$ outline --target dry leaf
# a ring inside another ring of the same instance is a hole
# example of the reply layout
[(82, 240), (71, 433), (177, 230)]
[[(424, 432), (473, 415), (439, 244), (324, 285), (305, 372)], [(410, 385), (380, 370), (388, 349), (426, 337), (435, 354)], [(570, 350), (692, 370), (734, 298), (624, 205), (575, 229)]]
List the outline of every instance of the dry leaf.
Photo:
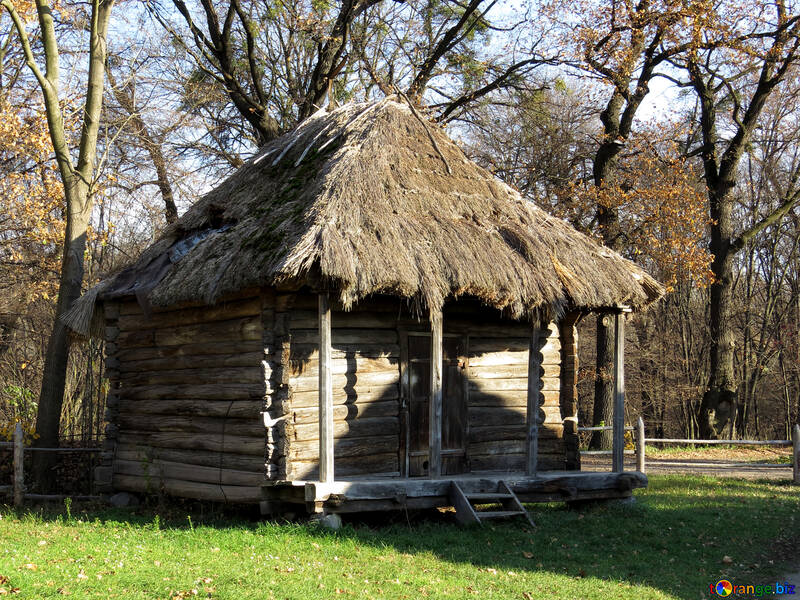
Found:
[(731, 564), (733, 563), (733, 559), (729, 556), (725, 555), (722, 559), (722, 561), (721, 562), (725, 564)]
[(532, 559), (534, 556), (534, 554), (530, 552), (527, 551), (523, 551), (522, 553), (525, 559)]

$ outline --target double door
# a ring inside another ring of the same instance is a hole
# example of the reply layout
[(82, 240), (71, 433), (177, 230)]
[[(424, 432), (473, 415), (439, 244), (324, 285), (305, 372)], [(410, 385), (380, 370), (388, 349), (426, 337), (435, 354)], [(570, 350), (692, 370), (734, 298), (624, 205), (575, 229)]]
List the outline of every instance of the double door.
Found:
[[(425, 477), (430, 473), (429, 454), (430, 430), (429, 423), (431, 388), (431, 337), (429, 333), (404, 332), (402, 363), (404, 367), (402, 401), (406, 416), (403, 434), (406, 441), (405, 462), (407, 477)], [(468, 472), (467, 449), (468, 420), (467, 405), (468, 384), (466, 376), (466, 336), (444, 334), (443, 339), (441, 457), (441, 475), (451, 475)]]

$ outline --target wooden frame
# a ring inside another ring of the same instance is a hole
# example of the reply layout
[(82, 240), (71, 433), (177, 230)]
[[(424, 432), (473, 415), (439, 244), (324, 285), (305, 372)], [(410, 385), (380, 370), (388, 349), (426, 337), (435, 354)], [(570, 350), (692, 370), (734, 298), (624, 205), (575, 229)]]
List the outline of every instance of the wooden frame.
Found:
[(443, 339), (443, 318), (440, 310), (431, 312), (430, 318), (431, 328), (431, 359), (430, 382), (431, 388), (429, 408), (429, 477), (441, 477), (442, 417), (442, 403)]
[(538, 467), (538, 447), (539, 421), (538, 416), (540, 401), (541, 375), (541, 359), (539, 338), (541, 334), (541, 329), (538, 323), (532, 326), (529, 349), (527, 395), (526, 422), (527, 429), (526, 440), (526, 475), (536, 474)]
[(614, 314), (615, 326), (614, 378), (614, 395), (612, 444), (612, 471), (618, 473), (624, 472), (624, 411), (625, 397), (624, 374), (624, 357), (625, 313), (631, 310), (621, 306), (618, 311)]

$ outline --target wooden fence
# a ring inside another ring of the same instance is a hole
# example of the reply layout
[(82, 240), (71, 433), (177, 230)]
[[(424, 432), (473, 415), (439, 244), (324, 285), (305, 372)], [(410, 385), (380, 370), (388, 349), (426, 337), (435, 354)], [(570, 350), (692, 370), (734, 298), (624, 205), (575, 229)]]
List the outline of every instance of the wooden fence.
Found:
[[(62, 453), (73, 452), (80, 452), (97, 453), (101, 452), (101, 448), (51, 448), (25, 447), (23, 430), (20, 423), (17, 423), (15, 428), (13, 442), (0, 442), (0, 447), (13, 447), (13, 484), (0, 486), (0, 493), (11, 493), (13, 497), (13, 504), (18, 507), (23, 505), (25, 499), (32, 500), (60, 500), (66, 498), (67, 495), (25, 494), (24, 459), (25, 452), (57, 452)], [(73, 500), (95, 500), (101, 497), (94, 495), (69, 495)]]
[[(635, 451), (625, 451), (626, 454), (636, 454), (637, 471), (645, 473), (646, 469), (645, 449), (647, 444), (715, 445), (760, 446), (793, 446), (792, 458), (793, 480), (794, 484), (800, 484), (800, 425), (796, 424), (793, 430), (793, 440), (709, 440), (666, 438), (645, 438), (645, 425), (643, 419), (639, 416), (636, 427), (629, 426), (625, 427), (625, 431), (635, 431)], [(578, 432), (584, 432), (612, 430), (613, 426), (597, 426), (593, 427), (578, 427)], [(592, 451), (581, 451), (581, 455), (611, 455), (613, 450), (594, 450)], [(786, 467), (782, 464), (748, 463), (748, 467), (756, 464), (760, 467)]]

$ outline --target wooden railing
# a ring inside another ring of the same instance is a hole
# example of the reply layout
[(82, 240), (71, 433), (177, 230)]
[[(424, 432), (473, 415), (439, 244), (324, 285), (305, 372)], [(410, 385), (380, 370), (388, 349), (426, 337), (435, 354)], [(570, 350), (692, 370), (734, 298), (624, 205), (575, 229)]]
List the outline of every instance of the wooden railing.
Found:
[[(58, 500), (66, 498), (67, 495), (26, 494), (24, 480), (24, 452), (46, 452), (97, 453), (101, 452), (101, 448), (54, 448), (24, 447), (24, 436), (21, 424), (17, 422), (12, 442), (0, 442), (0, 447), (13, 447), (13, 484), (0, 486), (0, 493), (12, 493), (14, 506), (22, 506), (25, 499), (32, 500)], [(74, 500), (90, 500), (99, 499), (99, 496), (91, 495), (84, 495), (80, 496), (70, 495)]]
[[(626, 454), (636, 454), (637, 470), (646, 473), (645, 450), (646, 444), (716, 445), (759, 446), (793, 446), (792, 457), (793, 479), (794, 484), (800, 484), (800, 425), (794, 425), (792, 440), (714, 440), (663, 438), (645, 438), (645, 427), (643, 419), (639, 416), (636, 427), (629, 426), (625, 427), (625, 431), (636, 431), (634, 438), (635, 446), (635, 451), (625, 451)], [(578, 432), (586, 432), (612, 430), (613, 426), (597, 426), (593, 427), (577, 427)], [(591, 450), (589, 451), (581, 451), (581, 455), (611, 455), (613, 450)], [(782, 464), (765, 464), (758, 464), (759, 467), (786, 467)]]

